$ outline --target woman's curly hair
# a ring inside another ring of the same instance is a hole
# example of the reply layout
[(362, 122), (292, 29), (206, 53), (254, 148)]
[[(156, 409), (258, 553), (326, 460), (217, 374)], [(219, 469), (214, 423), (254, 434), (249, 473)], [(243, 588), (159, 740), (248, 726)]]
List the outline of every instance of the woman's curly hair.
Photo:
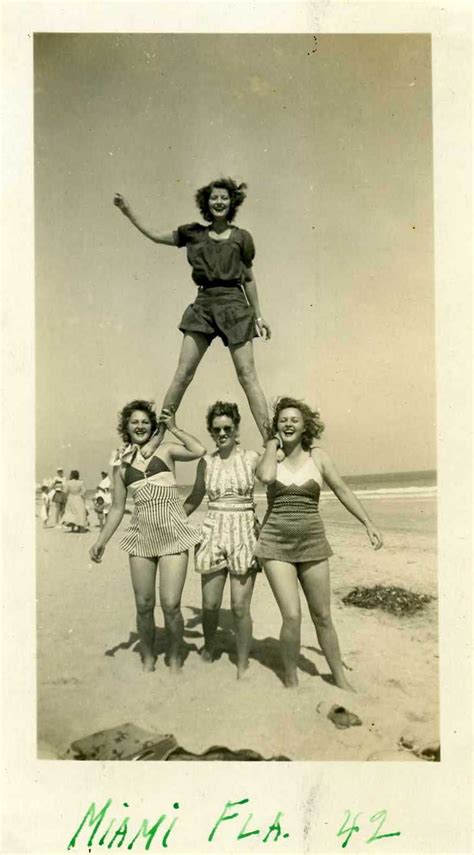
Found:
[(282, 410), (290, 408), (298, 409), (302, 416), (304, 425), (304, 429), (301, 440), (302, 447), (305, 451), (309, 451), (312, 446), (314, 439), (319, 439), (324, 430), (324, 424), (320, 418), (319, 410), (312, 410), (306, 403), (301, 400), (290, 397), (282, 397), (277, 399), (274, 405), (274, 413), (272, 423), (272, 430), (275, 435), (277, 431), (278, 418)]
[(117, 431), (125, 443), (129, 443), (131, 440), (128, 430), (128, 422), (131, 416), (134, 411), (140, 411), (146, 413), (150, 420), (151, 426), (151, 433), (153, 434), (157, 428), (158, 424), (157, 416), (154, 407), (154, 402), (140, 399), (136, 399), (126, 404), (118, 414), (118, 418)]
[(230, 200), (229, 212), (227, 216), (227, 221), (232, 222), (235, 217), (237, 210), (242, 204), (246, 197), (245, 191), (248, 186), (244, 183), (238, 184), (229, 177), (217, 179), (205, 186), (198, 189), (195, 195), (195, 200), (203, 218), (208, 222), (212, 222), (213, 218), (209, 209), (209, 199), (213, 189), (216, 188), (226, 189), (229, 194)]
[(212, 426), (214, 418), (221, 416), (225, 416), (231, 419), (236, 429), (239, 427), (241, 418), (237, 404), (228, 402), (218, 401), (209, 407), (206, 416), (206, 422), (208, 431), (212, 434)]

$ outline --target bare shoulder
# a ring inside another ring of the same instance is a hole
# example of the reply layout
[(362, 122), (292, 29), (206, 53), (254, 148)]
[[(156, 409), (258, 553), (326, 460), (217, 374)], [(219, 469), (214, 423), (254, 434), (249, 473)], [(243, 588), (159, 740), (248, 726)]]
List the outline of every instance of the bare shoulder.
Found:
[(311, 455), (316, 464), (323, 470), (328, 465), (332, 463), (331, 458), (327, 451), (318, 445), (313, 445), (311, 448)]

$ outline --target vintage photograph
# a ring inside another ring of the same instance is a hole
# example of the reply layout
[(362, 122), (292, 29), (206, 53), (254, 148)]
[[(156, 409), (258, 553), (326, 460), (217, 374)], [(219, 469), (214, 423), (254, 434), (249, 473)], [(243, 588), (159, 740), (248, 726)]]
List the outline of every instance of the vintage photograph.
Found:
[(36, 525), (37, 757), (58, 760), (439, 761), (436, 401), (431, 38), (429, 34), (41, 33), (34, 34), (34, 142), (36, 349)]

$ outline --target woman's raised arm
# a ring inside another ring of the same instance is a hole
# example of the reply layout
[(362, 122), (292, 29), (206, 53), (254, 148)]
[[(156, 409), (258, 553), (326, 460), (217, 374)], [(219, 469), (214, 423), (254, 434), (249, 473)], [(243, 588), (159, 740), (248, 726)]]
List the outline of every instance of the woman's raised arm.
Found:
[(279, 439), (275, 437), (267, 441), (264, 453), (256, 467), (256, 475), (260, 481), (264, 484), (272, 483), (276, 479), (277, 467), (277, 452), (280, 446), (280, 442)]
[(166, 451), (172, 460), (185, 462), (194, 460), (200, 458), (206, 453), (206, 449), (198, 439), (187, 432), (177, 427), (175, 423), (175, 416), (170, 410), (164, 409), (161, 414), (159, 419), (160, 423), (164, 424), (167, 430), (177, 438), (181, 444), (171, 444), (167, 446)]
[(137, 217), (132, 210), (127, 200), (120, 194), (116, 192), (113, 202), (139, 231), (151, 240), (157, 243), (167, 245), (176, 246), (175, 238), (173, 232), (158, 232), (145, 226)]

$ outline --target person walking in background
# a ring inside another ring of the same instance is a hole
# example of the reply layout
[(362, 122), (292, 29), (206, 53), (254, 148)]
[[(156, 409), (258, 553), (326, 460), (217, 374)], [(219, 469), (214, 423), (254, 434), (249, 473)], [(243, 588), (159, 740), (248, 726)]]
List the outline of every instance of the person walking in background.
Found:
[(93, 504), (94, 510), (97, 516), (99, 527), (101, 530), (105, 523), (106, 516), (104, 499), (102, 495), (96, 495), (93, 500)]
[(43, 524), (43, 528), (48, 528), (48, 523), (51, 504), (50, 494), (50, 490), (48, 486), (44, 485), (41, 488), (41, 494), (40, 499), (41, 503), (40, 510), (40, 518)]
[(112, 498), (111, 481), (107, 472), (102, 470), (101, 475), (101, 480), (98, 485), (96, 491), (93, 501), (93, 506), (99, 518), (99, 511), (100, 513), (99, 522), (102, 528), (112, 503)]
[(55, 477), (54, 477), (50, 496), (53, 508), (53, 523), (56, 528), (60, 528), (65, 509), (66, 501), (66, 496), (65, 489), (66, 479), (62, 468), (57, 468)]
[[(328, 558), (332, 554), (318, 509), (320, 492), (324, 480), (340, 501), (364, 526), (374, 549), (379, 549), (383, 543), (381, 536), (359, 501), (342, 479), (327, 452), (314, 444), (325, 428), (317, 413), (302, 401), (284, 396), (276, 403), (273, 420), (274, 438), (269, 441), (257, 469), (257, 476), (267, 487), (268, 509), (262, 525), (255, 553), (261, 561), (283, 619), (280, 636), (285, 686), (292, 687), (298, 686), (297, 665), (300, 648), (301, 612), (298, 581), (306, 598), (319, 643), (328, 663), (335, 683), (340, 689), (353, 690), (344, 673), (337, 634), (332, 621), (330, 605), (330, 582)], [(277, 451), (281, 447), (286, 455), (281, 462), (277, 462)]]
[(102, 495), (106, 503), (110, 505), (111, 499), (111, 481), (109, 476), (106, 471), (101, 471), (101, 479), (97, 487), (96, 495)]
[(85, 533), (88, 529), (87, 516), (87, 512), (85, 500), (85, 488), (83, 483), (80, 479), (80, 475), (78, 470), (72, 470), (69, 479), (65, 485), (66, 504), (62, 522), (63, 526), (72, 533)]
[[(232, 224), (235, 216), (246, 197), (246, 185), (237, 183), (229, 178), (220, 178), (196, 191), (195, 200), (206, 225), (197, 222), (180, 226), (173, 231), (161, 232), (142, 224), (122, 194), (115, 194), (114, 203), (140, 232), (156, 243), (181, 248), (186, 247), (188, 261), (192, 268), (192, 278), (198, 289), (197, 299), (186, 310), (178, 327), (184, 336), (176, 372), (164, 399), (163, 408), (175, 412), (201, 360), (214, 338), (218, 337), (229, 349), (239, 381), (244, 389), (252, 413), (264, 440), (268, 438), (269, 419), (267, 403), (256, 373), (253, 350), (253, 338), (257, 336), (268, 340), (271, 335), (270, 325), (262, 317), (256, 284), (252, 269), (255, 252), (253, 240), (249, 232)], [(143, 450), (144, 456), (149, 456), (162, 440), (164, 431), (161, 425), (156, 434)]]
[(253, 555), (256, 542), (256, 519), (253, 493), (256, 467), (259, 457), (256, 452), (241, 449), (238, 443), (238, 431), (241, 417), (236, 404), (218, 401), (210, 407), (207, 413), (207, 427), (218, 449), (214, 453), (205, 455), (198, 464), (194, 487), (184, 504), (185, 512), (189, 515), (198, 508), (204, 497), (208, 497), (208, 512), (202, 524), (202, 540), (195, 552), (195, 570), (202, 575), (202, 618), (204, 645), (201, 655), (204, 661), (212, 663), (215, 653), (215, 641), (226, 578), (230, 575), (231, 603), (237, 646), (237, 677), (242, 680), (248, 668), (252, 631), (250, 604), (258, 565)]
[(163, 423), (177, 441), (162, 444), (158, 452), (146, 460), (140, 451), (157, 428), (157, 418), (152, 403), (144, 400), (135, 400), (125, 406), (119, 416), (118, 431), (126, 445), (116, 453), (114, 460), (114, 481), (112, 506), (104, 526), (90, 551), (92, 561), (101, 563), (108, 542), (122, 521), (128, 491), (134, 498), (134, 510), (129, 527), (121, 539), (120, 545), (129, 555), (131, 577), (135, 597), (137, 628), (140, 641), (143, 671), (154, 672), (156, 659), (154, 649), (155, 628), (154, 613), (156, 594), (156, 575), (159, 567), (159, 593), (168, 639), (168, 659), (171, 672), (176, 673), (181, 669), (184, 626), (181, 610), (181, 598), (187, 570), (188, 550), (201, 539), (198, 530), (189, 524), (180, 501), (175, 478), (175, 461), (193, 461), (205, 455), (205, 448), (196, 438), (176, 426), (174, 414), (164, 410), (162, 414)]

